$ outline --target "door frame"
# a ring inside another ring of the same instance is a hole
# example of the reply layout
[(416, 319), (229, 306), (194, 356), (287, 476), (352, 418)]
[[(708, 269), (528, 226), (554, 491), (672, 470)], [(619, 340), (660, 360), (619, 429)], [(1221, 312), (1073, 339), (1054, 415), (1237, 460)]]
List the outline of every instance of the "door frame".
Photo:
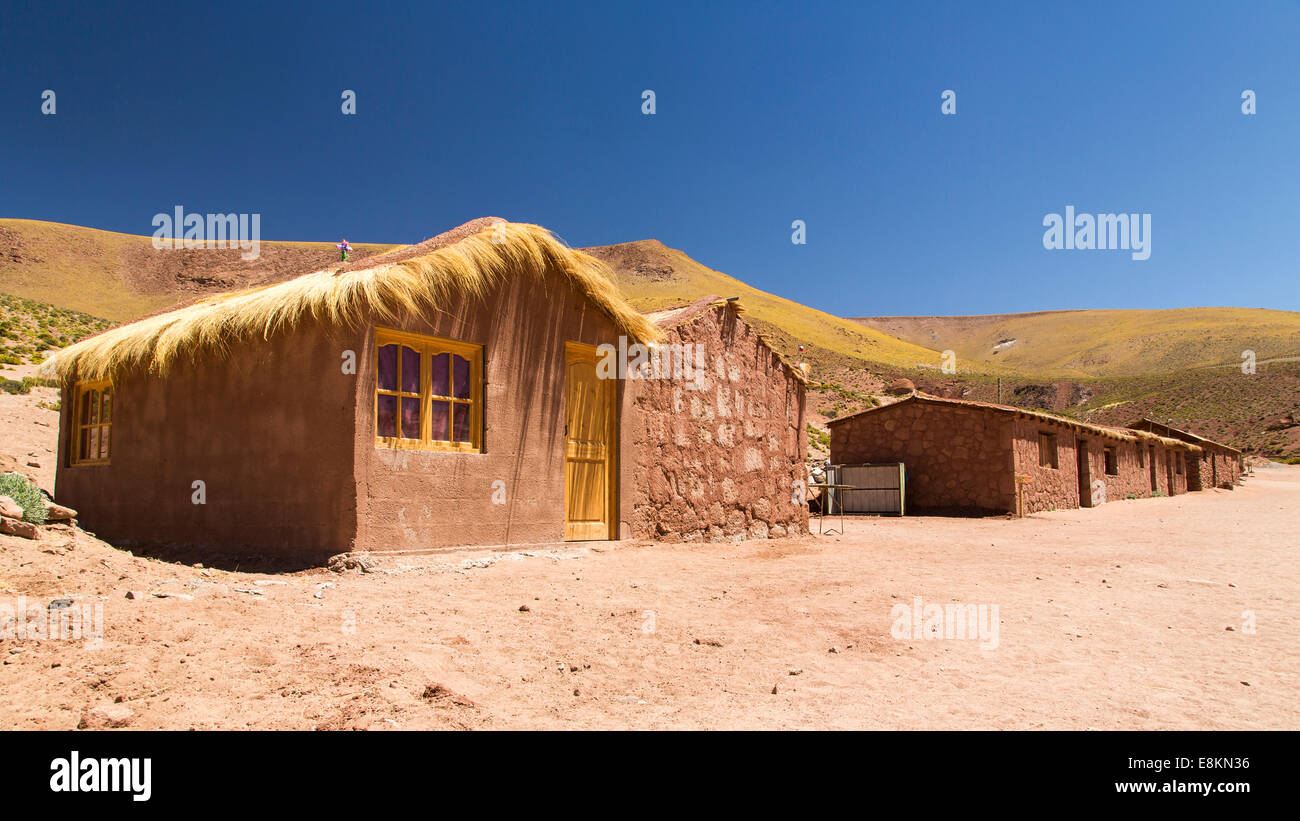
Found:
[[(597, 380), (605, 384), (605, 394), (603, 398), (607, 411), (607, 435), (605, 464), (606, 478), (606, 532), (603, 540), (614, 540), (618, 538), (619, 520), (619, 454), (620, 448), (619, 379)], [(565, 531), (564, 541), (595, 541), (600, 539), (582, 539), (570, 538), (568, 534), (569, 488), (568, 475), (568, 400), (569, 392), (568, 377), (570, 357), (574, 351), (591, 358), (594, 367), (598, 362), (598, 346), (566, 340), (565, 349), (563, 422), (564, 426), (562, 467), (564, 487), (563, 520)]]
[(1076, 460), (1078, 480), (1078, 489), (1080, 506), (1085, 508), (1092, 507), (1090, 454), (1085, 440), (1076, 437)]

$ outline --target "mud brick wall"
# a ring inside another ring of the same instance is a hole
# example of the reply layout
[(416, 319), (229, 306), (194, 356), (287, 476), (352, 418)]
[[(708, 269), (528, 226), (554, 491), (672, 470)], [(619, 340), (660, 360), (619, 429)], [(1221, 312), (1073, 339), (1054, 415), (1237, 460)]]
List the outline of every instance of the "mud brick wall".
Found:
[(906, 469), (906, 503), (908, 511), (994, 513), (1012, 512), (1015, 504), (1012, 451), (1012, 417), (975, 408), (930, 405), (914, 402), (904, 402), (831, 422), (831, 461), (838, 464), (903, 462)]
[(628, 412), (624, 422), (624, 487), (630, 494), (630, 518), (623, 523), (629, 536), (667, 541), (720, 541), (793, 535), (807, 532), (808, 506), (794, 502), (794, 483), (806, 480), (805, 387), (732, 309), (718, 306), (667, 330), (661, 344), (691, 344), (703, 346), (705, 367), (693, 386), (684, 379), (629, 379), (625, 385)]
[[(510, 275), (480, 300), (461, 300), (444, 309), (394, 321), (372, 321), (343, 346), (357, 351), (359, 365), (354, 390), (355, 437), (349, 437), (355, 465), (354, 494), (359, 521), (354, 549), (370, 551), (417, 549), (443, 546), (557, 543), (564, 540), (565, 502), (565, 345), (569, 340), (594, 345), (616, 342), (619, 332), (612, 321), (580, 294), (558, 272), (548, 271), (544, 278)], [(464, 453), (384, 448), (375, 445), (375, 326), (483, 345), (484, 452)], [(505, 504), (493, 504), (494, 482), (503, 482)]]
[[(201, 365), (179, 364), (164, 378), (142, 373), (118, 374), (114, 383), (111, 463), (71, 465), (74, 399), (70, 385), (63, 387), (56, 491), (59, 502), (77, 509), (84, 527), (119, 546), (200, 548), (219, 553), (294, 557), (313, 564), (350, 548), (357, 529), (352, 457), (356, 385), (353, 377), (341, 374), (339, 351), (355, 346), (348, 331), (310, 323), (272, 339), (232, 343), (219, 355), (207, 354)], [(205, 503), (195, 504), (193, 483), (204, 481)]]

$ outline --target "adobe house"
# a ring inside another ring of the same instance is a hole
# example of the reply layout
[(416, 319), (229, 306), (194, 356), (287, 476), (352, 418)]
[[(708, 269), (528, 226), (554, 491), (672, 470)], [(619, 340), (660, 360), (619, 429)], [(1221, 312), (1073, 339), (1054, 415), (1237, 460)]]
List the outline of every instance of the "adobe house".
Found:
[(1190, 490), (1209, 488), (1233, 489), (1240, 481), (1242, 470), (1242, 451), (1184, 430), (1146, 418), (1142, 418), (1129, 425), (1131, 429), (1148, 432), (1197, 445), (1201, 448), (1200, 458), (1189, 461), (1188, 484)]
[[(692, 363), (690, 378), (628, 380), (629, 408), (644, 419), (631, 441), (637, 457), (632, 499), (632, 532), (667, 541), (717, 541), (794, 535), (807, 531), (808, 507), (795, 496), (805, 478), (806, 438), (806, 381), (803, 372), (786, 362), (742, 316), (744, 310), (738, 301), (709, 296), (687, 305), (647, 315), (662, 332), (659, 349)], [(659, 356), (659, 371), (667, 371), (676, 358)]]
[[(629, 410), (628, 382), (597, 375), (597, 346), (656, 342), (664, 331), (621, 299), (607, 266), (563, 245), (542, 227), (484, 217), (414, 246), (257, 288), (212, 297), (103, 332), (58, 352), (46, 365), (63, 383), (56, 490), (59, 500), (75, 506), (85, 527), (120, 545), (174, 546), (317, 561), (347, 551), (419, 550), (443, 546), (547, 543), (646, 536), (652, 518), (638, 513), (646, 425), (656, 425), (654, 402)], [(673, 532), (671, 517), (658, 517), (654, 528)], [(760, 504), (741, 494), (733, 505)]]
[(1084, 507), (1116, 499), (1185, 493), (1187, 457), (1197, 446), (1149, 433), (1089, 424), (1043, 412), (974, 401), (942, 398), (916, 393), (904, 400), (829, 421), (832, 463), (845, 464), (904, 462), (909, 511), (955, 514), (996, 514)]

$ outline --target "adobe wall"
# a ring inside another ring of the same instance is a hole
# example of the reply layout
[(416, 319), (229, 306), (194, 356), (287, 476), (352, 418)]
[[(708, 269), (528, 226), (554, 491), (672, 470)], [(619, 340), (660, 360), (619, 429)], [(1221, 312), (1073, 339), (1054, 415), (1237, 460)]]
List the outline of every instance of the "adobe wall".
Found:
[(741, 318), (722, 307), (708, 310), (691, 320), (666, 330), (662, 344), (701, 346), (706, 368), (693, 385), (681, 379), (634, 379), (626, 381), (625, 454), (623, 483), (631, 507), (623, 524), (629, 536), (667, 541), (717, 541), (792, 535), (807, 532), (808, 507), (793, 501), (794, 482), (806, 481), (805, 388)]
[[(559, 543), (564, 540), (565, 500), (565, 342), (574, 341), (595, 345), (616, 341), (620, 332), (604, 313), (578, 294), (563, 275), (551, 272), (542, 279), (529, 275), (509, 276), (483, 300), (459, 299), (447, 309), (397, 322), (372, 322), (346, 345), (358, 352), (359, 369), (352, 397), (357, 423), (355, 434), (355, 498), (359, 521), (355, 549), (369, 551), (419, 549), (454, 545)], [(484, 346), (484, 453), (458, 453), (376, 447), (373, 401), (376, 379), (374, 354), (375, 326), (476, 343)], [(494, 482), (504, 482), (503, 504), (494, 503)]]
[[(110, 465), (69, 466), (74, 400), (68, 387), (63, 390), (55, 494), (59, 502), (77, 509), (82, 526), (118, 546), (205, 548), (219, 554), (273, 555), (316, 562), (349, 548), (355, 533), (352, 449), (355, 378), (341, 374), (339, 353), (345, 346), (338, 330), (307, 326), (269, 342), (234, 343), (224, 354), (176, 363), (165, 379), (139, 374), (116, 377)], [(205, 504), (194, 504), (194, 481), (204, 481)]]
[(837, 464), (904, 462), (906, 470), (906, 507), (909, 512), (978, 513), (1003, 513), (1015, 510), (1015, 489), (1013, 479), (1012, 416), (971, 407), (945, 406), (906, 401), (850, 417), (831, 424), (831, 461)]

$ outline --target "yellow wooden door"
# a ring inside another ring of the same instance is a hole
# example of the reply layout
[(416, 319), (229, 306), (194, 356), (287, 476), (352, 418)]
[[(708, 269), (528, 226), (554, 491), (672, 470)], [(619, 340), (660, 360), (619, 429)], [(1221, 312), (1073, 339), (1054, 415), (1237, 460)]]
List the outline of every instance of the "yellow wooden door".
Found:
[(616, 433), (614, 407), (616, 381), (598, 379), (596, 371), (596, 347), (567, 342), (566, 349), (565, 502), (565, 540), (570, 541), (610, 539), (614, 517), (614, 490)]

